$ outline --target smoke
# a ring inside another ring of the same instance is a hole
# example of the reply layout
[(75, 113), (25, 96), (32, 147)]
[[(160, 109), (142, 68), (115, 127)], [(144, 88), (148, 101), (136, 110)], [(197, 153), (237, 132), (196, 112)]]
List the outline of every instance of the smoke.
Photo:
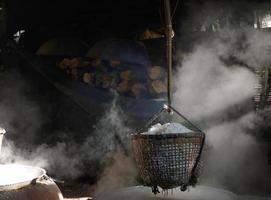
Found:
[(240, 29), (230, 30), (226, 30), (222, 37), (227, 39), (226, 41), (230, 43), (222, 50), (221, 54), (233, 56), (248, 66), (255, 68), (261, 68), (269, 65), (270, 61), (270, 55), (269, 53), (271, 49), (271, 34), (262, 30), (254, 29), (245, 27)]
[(0, 96), (1, 94), (0, 103), (0, 126), (8, 130), (9, 137), (16, 138), (19, 145), (21, 141), (28, 141), (30, 144), (37, 140), (37, 133), (41, 127), (42, 123), (46, 123), (46, 120), (42, 117), (40, 108), (37, 104), (33, 103), (30, 93), (30, 86), (23, 78), (20, 74), (12, 70), (7, 73), (9, 74), (3, 73), (0, 74), (0, 89), (1, 87)]
[(249, 98), (251, 98), (254, 93), (254, 88), (256, 81), (256, 79), (253, 73), (244, 67), (236, 66), (227, 67), (220, 59), (215, 48), (202, 44), (195, 51), (184, 60), (176, 78), (176, 86), (177, 90), (175, 94), (175, 98), (176, 106), (192, 119), (197, 120), (211, 116), (212, 114), (220, 112), (227, 108), (243, 101)]
[(202, 179), (203, 183), (224, 187), (237, 192), (254, 192), (263, 190), (268, 191), (270, 182), (266, 177), (270, 176), (270, 171), (264, 151), (263, 145), (258, 142), (255, 136), (260, 119), (253, 111), (253, 106), (252, 102), (255, 91), (254, 88), (257, 81), (252, 69), (264, 67), (271, 59), (268, 55), (271, 45), (270, 41), (271, 34), (266, 33), (246, 28), (235, 29), (225, 29), (211, 38), (206, 38), (193, 46), (193, 50), (187, 55), (183, 59), (179, 66), (175, 80), (176, 89), (174, 102), (174, 106), (189, 118), (202, 125), (207, 135), (207, 145), (205, 155), (205, 169)]
[[(12, 163), (23, 164), (41, 167), (47, 170), (48, 174), (57, 179), (62, 179), (71, 181), (84, 176), (89, 176), (93, 179), (98, 179), (97, 188), (95, 191), (101, 191), (106, 188), (128, 184), (131, 183), (127, 180), (133, 180), (134, 170), (132, 162), (127, 154), (129, 150), (128, 135), (132, 130), (126, 126), (125, 120), (126, 116), (116, 104), (116, 98), (111, 104), (106, 107), (104, 113), (100, 113), (100, 117), (94, 126), (89, 130), (89, 134), (84, 139), (82, 143), (78, 143), (71, 139), (66, 141), (67, 135), (71, 135), (82, 134), (75, 132), (71, 133), (66, 130), (52, 130), (48, 131), (45, 127), (48, 122), (52, 123), (49, 115), (50, 111), (44, 114), (42, 106), (39, 101), (33, 99), (34, 89), (28, 81), (15, 70), (8, 70), (0, 74), (1, 93), (0, 106), (1, 110), (0, 117), (0, 126), (7, 130), (4, 140), (0, 160), (1, 163)], [(58, 139), (52, 142), (52, 139)], [(50, 107), (47, 104), (46, 108)]]
[(255, 139), (252, 134), (248, 134), (254, 129), (251, 129), (256, 119), (254, 114), (250, 113), (233, 122), (225, 122), (210, 128), (207, 130), (208, 144), (209, 146), (206, 151), (206, 164), (205, 168), (206, 170), (203, 178), (205, 183), (216, 185), (230, 189), (237, 192), (251, 192), (253, 193), (261, 191), (270, 191), (268, 184), (270, 180), (267, 178), (270, 173), (270, 166), (267, 165), (267, 161), (263, 154), (264, 153), (263, 148)]
[(104, 171), (103, 171), (99, 180), (93, 187), (93, 194), (97, 194), (116, 188), (131, 186), (136, 184), (134, 177), (135, 177), (136, 173), (136, 169), (131, 157), (129, 157), (121, 150), (119, 150), (113, 154), (112, 153), (108, 153), (105, 160), (105, 165), (107, 166)]
[[(225, 29), (209, 38), (205, 38), (194, 45), (191, 52), (185, 56), (177, 56), (184, 59), (179, 63), (175, 78), (174, 107), (192, 120), (201, 124), (207, 134), (207, 143), (205, 169), (202, 179), (203, 183), (222, 186), (239, 192), (252, 191), (270, 185), (269, 177), (270, 171), (263, 153), (262, 146), (254, 138), (256, 126), (259, 120), (252, 110), (252, 98), (254, 94), (254, 87), (256, 80), (253, 69), (263, 67), (270, 62), (269, 52), (271, 44), (271, 35), (267, 33), (245, 28)], [(126, 186), (132, 184), (135, 172), (134, 165), (126, 152), (129, 147), (126, 134), (132, 132), (126, 125), (125, 120), (126, 116), (116, 105), (114, 101), (103, 114), (83, 142), (79, 144), (72, 141), (64, 141), (65, 135), (77, 134), (61, 130), (43, 134), (45, 140), (56, 134), (61, 137), (54, 144), (40, 143), (40, 134), (49, 119), (38, 104), (32, 98), (33, 92), (29, 83), (15, 71), (8, 71), (0, 75), (1, 90), (0, 107), (0, 126), (7, 130), (0, 161), (4, 163), (16, 163), (27, 164), (42, 167), (59, 178), (72, 179), (79, 177), (85, 174), (99, 174), (98, 180), (93, 190), (96, 193), (119, 186)], [(206, 27), (216, 16), (217, 12), (205, 22)], [(245, 112), (241, 111), (245, 106)]]

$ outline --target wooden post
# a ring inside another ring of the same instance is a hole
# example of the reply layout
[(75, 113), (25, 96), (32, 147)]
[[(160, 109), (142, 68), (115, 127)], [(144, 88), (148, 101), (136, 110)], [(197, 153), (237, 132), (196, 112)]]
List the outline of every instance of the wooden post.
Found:
[(168, 100), (168, 105), (171, 105), (172, 101), (172, 25), (171, 21), (170, 4), (170, 0), (164, 0), (165, 18), (165, 27), (166, 45), (166, 54), (167, 62), (168, 74), (168, 78), (167, 82), (168, 82), (167, 86)]
[(261, 108), (263, 111), (265, 107), (266, 107), (268, 103), (268, 98), (270, 89), (269, 80), (269, 67), (267, 66), (265, 67), (264, 68), (263, 76), (262, 85), (262, 90), (263, 88), (262, 93), (261, 104)]

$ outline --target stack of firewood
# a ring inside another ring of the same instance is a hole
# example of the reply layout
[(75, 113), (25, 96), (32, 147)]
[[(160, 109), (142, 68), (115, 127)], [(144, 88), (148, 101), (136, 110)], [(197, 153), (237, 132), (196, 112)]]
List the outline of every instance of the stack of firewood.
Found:
[(155, 66), (148, 68), (144, 66), (140, 66), (132, 64), (122, 63), (120, 61), (114, 60), (105, 61), (100, 59), (93, 59), (85, 60), (81, 58), (75, 57), (77, 58), (65, 58), (57, 65), (61, 70), (65, 71), (67, 75), (71, 77), (72, 79), (81, 81), (86, 84), (90, 85), (96, 88), (108, 90), (116, 90), (119, 94), (136, 98), (144, 98), (151, 97), (155, 98), (160, 97), (165, 94), (167, 89), (165, 79), (165, 69), (159, 66)]

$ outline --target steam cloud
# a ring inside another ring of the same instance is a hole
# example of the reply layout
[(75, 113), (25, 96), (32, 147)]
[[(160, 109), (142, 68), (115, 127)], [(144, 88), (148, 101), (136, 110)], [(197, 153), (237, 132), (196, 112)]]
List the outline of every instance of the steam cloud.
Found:
[[(207, 134), (207, 144), (205, 170), (202, 179), (204, 183), (228, 188), (237, 192), (246, 192), (250, 191), (255, 192), (262, 189), (268, 190), (269, 181), (266, 177), (270, 174), (270, 166), (268, 166), (266, 157), (263, 154), (263, 146), (257, 142), (255, 137), (257, 126), (260, 120), (253, 111), (252, 99), (255, 92), (254, 90), (256, 79), (253, 69), (263, 67), (271, 60), (268, 55), (271, 45), (271, 35), (251, 29), (243, 28), (245, 29), (229, 29), (221, 31), (221, 33), (211, 39), (207, 39), (199, 44), (195, 45), (193, 51), (182, 60), (176, 78), (175, 106), (187, 116), (202, 125)], [(229, 61), (233, 58), (238, 61), (233, 64)]]
[[(264, 67), (270, 60), (269, 52), (271, 45), (271, 34), (244, 28), (239, 30), (233, 29), (225, 30), (215, 37), (196, 44), (190, 54), (184, 57), (183, 61), (179, 63), (177, 74), (174, 78), (176, 87), (174, 106), (186, 116), (202, 125), (207, 134), (207, 149), (205, 171), (201, 181), (207, 184), (220, 185), (241, 192), (269, 186), (270, 169), (262, 153), (262, 147), (253, 136), (256, 124), (259, 120), (248, 103), (252, 101), (256, 79), (252, 72), (253, 68)], [(73, 178), (80, 176), (84, 172), (84, 164), (88, 162), (92, 164), (96, 163), (108, 166), (101, 174), (100, 178), (96, 185), (95, 192), (100, 192), (111, 187), (132, 184), (135, 171), (132, 162), (119, 147), (125, 147), (129, 145), (126, 140), (127, 134), (132, 131), (124, 124), (125, 115), (114, 103), (110, 109), (97, 123), (94, 130), (83, 144), (78, 145), (73, 142), (59, 142), (55, 145), (43, 144), (38, 146), (34, 145), (42, 126), (47, 120), (41, 113), (40, 107), (32, 101), (27, 94), (28, 86), (20, 75), (13, 71), (1, 76), (0, 81), (1, 86), (0, 113), (0, 126), (6, 128), (10, 139), (6, 139), (2, 150), (1, 161), (5, 163), (14, 162), (39, 166), (47, 169), (60, 177)], [(225, 61), (236, 58), (240, 64), (229, 64)], [(95, 165), (88, 165), (89, 174), (97, 169)], [(239, 108), (246, 106), (246, 112), (242, 113)]]
[[(13, 70), (8, 70), (0, 76), (1, 92), (0, 106), (1, 110), (0, 117), (0, 126), (5, 128), (8, 132), (5, 136), (2, 150), (0, 158), (0, 163), (13, 163), (37, 166), (44, 168), (57, 179), (72, 180), (84, 175), (100, 174), (98, 178), (99, 180), (92, 192), (101, 192), (102, 190), (124, 185), (131, 184), (136, 173), (131, 160), (125, 151), (128, 149), (127, 134), (133, 130), (127, 128), (123, 119), (125, 119), (125, 114), (119, 109), (114, 100), (112, 103), (94, 126), (93, 130), (89, 132), (89, 136), (84, 139), (84, 142), (79, 144), (73, 141), (61, 141), (61, 138), (53, 144), (47, 142), (53, 134), (62, 137), (68, 137), (64, 135), (72, 133), (57, 131), (50, 133), (41, 138), (41, 131), (47, 121), (50, 120), (46, 114), (42, 114), (42, 108), (27, 94), (31, 88), (29, 83), (17, 72)], [(100, 173), (101, 167), (105, 170)]]

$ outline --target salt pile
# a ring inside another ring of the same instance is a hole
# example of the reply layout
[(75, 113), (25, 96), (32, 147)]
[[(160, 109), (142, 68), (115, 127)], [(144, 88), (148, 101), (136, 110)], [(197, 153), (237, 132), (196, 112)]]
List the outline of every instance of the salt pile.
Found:
[(193, 132), (193, 131), (178, 123), (167, 123), (162, 125), (159, 123), (157, 123), (149, 128), (147, 132), (141, 133), (144, 134), (152, 134), (150, 135), (157, 134), (179, 134)]
[(42, 169), (35, 167), (20, 165), (13, 164), (9, 164), (7, 165), (0, 165), (0, 186), (2, 186), (14, 184), (19, 183), (28, 182), (45, 174), (45, 171)]

